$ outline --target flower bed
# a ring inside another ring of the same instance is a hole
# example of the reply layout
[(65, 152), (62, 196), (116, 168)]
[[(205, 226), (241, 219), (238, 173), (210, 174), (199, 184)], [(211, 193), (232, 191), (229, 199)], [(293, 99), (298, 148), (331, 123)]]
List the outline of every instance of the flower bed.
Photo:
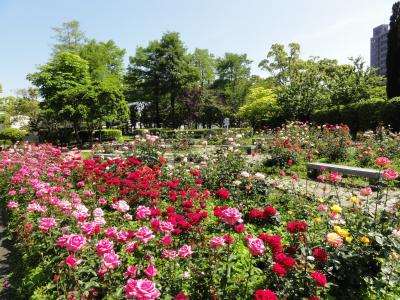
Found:
[[(263, 174), (240, 171), (243, 166), (239, 153), (225, 153), (212, 157), (198, 165), (184, 161), (169, 166), (162, 157), (157, 162), (147, 165), (135, 158), (107, 160), (83, 160), (79, 152), (70, 155), (62, 154), (60, 150), (47, 145), (33, 146), (25, 145), (15, 150), (2, 152), (0, 176), (3, 199), (2, 204), (9, 216), (9, 229), (21, 258), (19, 271), (14, 273), (15, 298), (52, 299), (320, 299), (359, 299), (370, 295), (385, 296), (396, 292), (399, 282), (398, 266), (400, 230), (398, 205), (382, 211), (370, 211), (369, 206), (357, 201), (350, 207), (341, 206), (341, 200), (332, 196), (325, 199), (306, 199), (295, 194), (275, 191)], [(388, 180), (393, 180), (397, 175), (395, 171), (386, 171)], [(378, 198), (385, 200), (385, 190), (380, 188)], [(389, 164), (383, 159), (379, 161), (383, 169)], [(369, 196), (372, 191), (365, 189), (359, 192)]]

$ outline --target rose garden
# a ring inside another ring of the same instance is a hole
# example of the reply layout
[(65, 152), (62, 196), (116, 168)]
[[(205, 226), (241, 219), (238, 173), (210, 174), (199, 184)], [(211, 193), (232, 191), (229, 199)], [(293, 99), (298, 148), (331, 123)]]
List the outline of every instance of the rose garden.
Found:
[[(375, 25), (391, 8), (382, 1), (351, 0), (345, 3), (313, 1), (208, 1), (75, 1), (0, 1), (0, 24), (4, 55), (0, 70), (0, 245), (0, 299), (15, 300), (157, 300), (399, 300), (400, 293), (400, 1), (393, 4), (390, 24)], [(52, 28), (52, 49), (45, 49), (50, 25), (80, 15), (90, 35), (86, 34), (75, 19)], [(357, 53), (364, 53), (369, 42), (370, 66)], [(178, 33), (167, 28), (179, 28), (188, 45)], [(21, 82), (27, 83), (26, 89), (14, 89)]]
[[(398, 199), (391, 196), (398, 186), (397, 177), (400, 136), (387, 132), (365, 134), (353, 142), (346, 126), (328, 126), (318, 127), (294, 123), (285, 127), (251, 136), (243, 129), (240, 134), (229, 131), (214, 137), (222, 146), (213, 146), (205, 140), (195, 138), (184, 152), (145, 131), (106, 156), (104, 148), (113, 146), (112, 142), (96, 146), (90, 151), (69, 150), (44, 144), (36, 146), (22, 143), (1, 153), (1, 186), (4, 196), (2, 201), (17, 257), (10, 283), (14, 285), (16, 297), (38, 299), (329, 299), (394, 299), (398, 296), (400, 231)], [(317, 179), (307, 179), (305, 168), (307, 161), (324, 160), (380, 169), (381, 179), (372, 187), (364, 179), (322, 170)], [(317, 183), (326, 195), (316, 197), (302, 189), (295, 188), (295, 183), (301, 179)], [(253, 150), (249, 155), (240, 144), (254, 140)], [(344, 197), (338, 190), (351, 190), (351, 197)], [(287, 182), (284, 188), (278, 188), (280, 182)]]

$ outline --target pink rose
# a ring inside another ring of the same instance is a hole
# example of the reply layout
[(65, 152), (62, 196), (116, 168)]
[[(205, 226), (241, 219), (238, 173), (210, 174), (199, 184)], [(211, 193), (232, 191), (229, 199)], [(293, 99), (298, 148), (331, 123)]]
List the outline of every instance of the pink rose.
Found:
[(98, 256), (102, 256), (103, 254), (108, 253), (113, 251), (113, 242), (105, 239), (104, 240), (100, 240), (95, 246), (95, 250), (96, 250)]
[(190, 256), (193, 252), (191, 248), (191, 246), (187, 245), (185, 245), (181, 247), (178, 251), (178, 256), (180, 257), (184, 257), (182, 258)]
[(104, 235), (109, 238), (115, 238), (117, 234), (117, 229), (114, 227), (110, 227), (108, 228), (104, 231)]
[(372, 194), (372, 190), (371, 187), (367, 187), (360, 189), (360, 195), (363, 196), (368, 196)]
[(127, 268), (126, 272), (124, 272), (124, 276), (134, 278), (136, 276), (137, 272), (137, 267), (133, 265), (132, 265)]
[(124, 213), (130, 210), (130, 206), (128, 204), (125, 200), (120, 200), (112, 204), (112, 207), (116, 210), (120, 212)]
[(19, 204), (18, 203), (14, 201), (11, 201), (7, 203), (7, 208), (11, 209), (15, 209), (19, 207)]
[(100, 226), (99, 226), (94, 222), (85, 222), (80, 226), (82, 230), (83, 235), (84, 233), (85, 235), (85, 236), (89, 237), (96, 233), (98, 233), (100, 230)]
[(387, 157), (377, 157), (375, 160), (376, 165), (380, 166), (381, 167), (388, 166), (392, 163), (391, 162)]
[(174, 227), (172, 223), (167, 221), (162, 221), (161, 223), (160, 221), (159, 227), (160, 231), (165, 233), (169, 233), (173, 231), (174, 229)]
[(136, 219), (141, 220), (145, 219), (146, 217), (151, 215), (151, 209), (145, 206), (139, 206), (136, 211)]
[(149, 241), (155, 237), (153, 234), (153, 233), (148, 227), (144, 226), (144, 227), (139, 228), (137, 232), (135, 234), (136, 238), (137, 238), (142, 241), (142, 242), (146, 244)]
[(162, 253), (162, 257), (166, 259), (170, 259), (168, 258), (175, 259), (177, 255), (177, 254), (175, 250), (164, 249)]
[(223, 247), (225, 244), (225, 239), (222, 237), (214, 237), (210, 239), (210, 247), (213, 249), (215, 249), (219, 247)]
[(38, 224), (39, 229), (43, 232), (49, 231), (50, 230), (56, 226), (57, 226), (57, 223), (55, 219), (53, 218), (41, 218), (39, 221), (39, 226)]
[(103, 266), (108, 269), (113, 269), (120, 265), (121, 263), (121, 261), (119, 259), (119, 255), (118, 255), (113, 252), (108, 252), (110, 253), (105, 253), (103, 258), (102, 261)]
[(133, 280), (135, 279), (128, 279), (127, 284), (124, 286), (126, 298), (130, 299), (145, 300), (152, 300), (157, 298), (162, 294), (155, 288), (155, 283), (147, 279)]
[(336, 172), (333, 172), (329, 174), (328, 179), (331, 182), (340, 182), (342, 178), (342, 175)]
[(72, 254), (70, 255), (66, 258), (65, 263), (71, 268), (73, 268), (78, 265), (82, 262), (82, 259), (76, 259), (76, 257)]
[(265, 249), (265, 248), (264, 244), (262, 240), (258, 238), (254, 238), (251, 236), (247, 236), (246, 239), (247, 242), (247, 246), (252, 256), (261, 255), (264, 253)]
[(138, 248), (138, 243), (135, 241), (131, 241), (133, 242), (128, 243), (125, 249), (125, 250), (127, 253), (131, 253), (137, 250)]
[(237, 208), (225, 208), (221, 213), (221, 217), (224, 222), (230, 225), (235, 225), (238, 221), (240, 224), (243, 220), (241, 219), (242, 215)]
[(322, 204), (320, 204), (317, 208), (317, 209), (319, 212), (321, 214), (325, 213), (328, 209), (328, 205)]
[(147, 267), (144, 271), (145, 274), (150, 277), (154, 277), (156, 276), (158, 271), (155, 267), (154, 264), (151, 264), (151, 265)]
[(105, 198), (100, 198), (99, 197), (98, 202), (100, 205), (104, 205), (108, 203), (107, 202)]
[(332, 232), (334, 233), (328, 233), (326, 237), (327, 242), (331, 245), (336, 248), (341, 246), (343, 244), (343, 240), (342, 240), (341, 236), (336, 233)]
[(384, 179), (388, 181), (392, 181), (396, 179), (397, 179), (398, 175), (399, 174), (395, 171), (391, 169), (386, 169), (388, 170), (384, 170), (382, 175)]
[(86, 244), (86, 240), (85, 237), (79, 234), (72, 234), (70, 235), (69, 235), (65, 245), (68, 251), (77, 252), (81, 251), (85, 244)]

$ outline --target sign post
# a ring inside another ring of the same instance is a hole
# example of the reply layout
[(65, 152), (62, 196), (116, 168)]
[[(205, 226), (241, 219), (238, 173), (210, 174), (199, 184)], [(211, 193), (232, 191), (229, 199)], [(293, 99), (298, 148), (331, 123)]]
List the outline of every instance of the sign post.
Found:
[(227, 132), (230, 124), (229, 122), (231, 120), (228, 118), (224, 118), (223, 122), (224, 126), (225, 128), (226, 126)]

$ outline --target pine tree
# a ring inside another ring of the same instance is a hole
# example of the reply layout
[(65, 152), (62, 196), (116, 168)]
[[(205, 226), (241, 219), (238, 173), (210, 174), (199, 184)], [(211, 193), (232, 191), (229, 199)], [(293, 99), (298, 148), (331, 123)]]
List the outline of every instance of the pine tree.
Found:
[(400, 0), (393, 5), (392, 10), (392, 15), (390, 19), (390, 27), (388, 35), (388, 50), (386, 63), (387, 67), (387, 93), (388, 99), (395, 97), (400, 96)]

